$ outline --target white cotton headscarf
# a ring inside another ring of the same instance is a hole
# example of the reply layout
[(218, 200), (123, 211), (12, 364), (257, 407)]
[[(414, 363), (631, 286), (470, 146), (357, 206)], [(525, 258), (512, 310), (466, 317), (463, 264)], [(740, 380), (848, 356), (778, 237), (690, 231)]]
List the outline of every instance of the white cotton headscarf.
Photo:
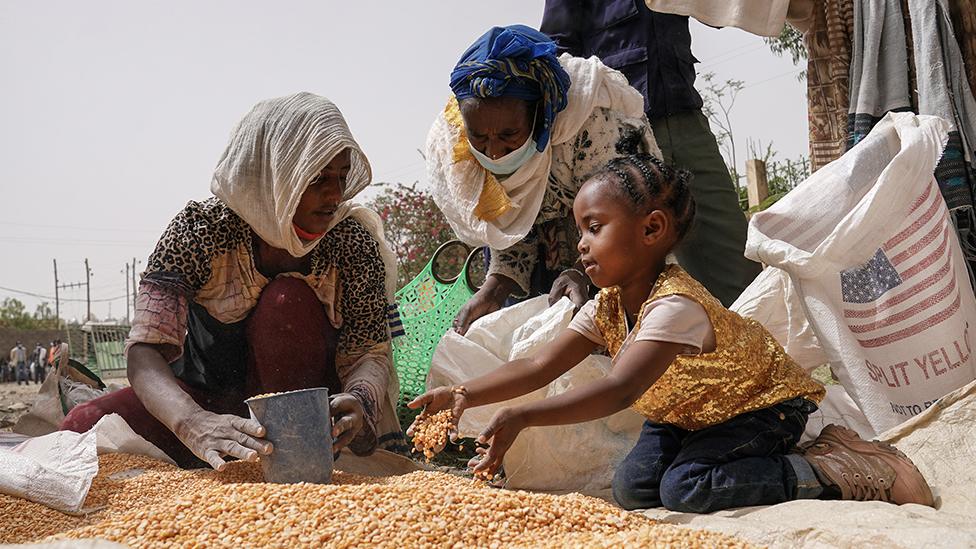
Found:
[[(476, 213), (486, 171), (473, 159), (454, 162), (453, 152), (460, 131), (447, 120), (444, 113), (439, 114), (427, 137), (427, 166), (434, 200), (459, 238), (469, 245), (505, 249), (524, 239), (536, 221), (545, 193), (552, 164), (553, 148), (571, 143), (596, 108), (606, 108), (620, 112), (626, 117), (638, 119), (644, 117), (644, 100), (640, 93), (630, 85), (623, 74), (605, 65), (597, 57), (581, 58), (563, 54), (558, 60), (571, 78), (567, 107), (556, 115), (549, 144), (544, 151), (535, 155), (501, 183), (511, 202), (510, 210), (493, 221), (482, 220)], [(644, 137), (646, 147), (655, 155), (661, 154), (649, 130)]]
[(385, 239), (379, 215), (365, 207), (346, 202), (368, 186), (371, 180), (371, 168), (368, 160), (353, 137), (339, 109), (327, 98), (303, 92), (293, 95), (261, 101), (242, 119), (232, 133), (230, 141), (215, 170), (210, 191), (246, 222), (260, 238), (273, 247), (285, 250), (295, 257), (304, 257), (317, 246), (321, 237), (304, 243), (297, 235), (292, 221), (301, 197), (309, 185), (338, 153), (346, 149), (350, 151), (351, 165), (342, 202), (328, 230), (350, 215), (361, 222), (377, 241), (386, 267), (387, 297), (392, 300), (396, 282), (396, 260)]

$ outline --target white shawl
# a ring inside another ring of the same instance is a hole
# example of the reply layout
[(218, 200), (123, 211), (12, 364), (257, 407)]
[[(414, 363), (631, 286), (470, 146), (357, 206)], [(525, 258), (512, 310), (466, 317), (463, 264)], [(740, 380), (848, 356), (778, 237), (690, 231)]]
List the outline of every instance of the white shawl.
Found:
[(386, 269), (387, 298), (392, 302), (396, 284), (396, 258), (386, 241), (378, 215), (365, 207), (347, 202), (370, 184), (371, 170), (368, 160), (353, 137), (339, 109), (329, 99), (305, 92), (293, 95), (266, 100), (259, 103), (241, 120), (233, 131), (230, 141), (214, 172), (210, 190), (246, 222), (267, 243), (273, 247), (286, 250), (294, 257), (303, 257), (315, 249), (322, 237), (305, 243), (296, 234), (292, 221), (299, 202), (309, 184), (340, 151), (350, 150), (351, 164), (343, 200), (328, 230), (351, 215), (362, 223), (377, 241)]
[(428, 135), (426, 147), (428, 176), (433, 186), (433, 198), (460, 239), (469, 245), (505, 249), (522, 240), (531, 229), (538, 215), (546, 189), (551, 167), (553, 146), (570, 145), (594, 110), (600, 107), (620, 112), (627, 117), (640, 118), (644, 116), (644, 100), (638, 91), (631, 87), (623, 74), (606, 66), (596, 56), (585, 59), (564, 54), (558, 59), (571, 78), (567, 107), (556, 115), (549, 145), (501, 183), (511, 202), (511, 209), (493, 221), (485, 221), (475, 214), (486, 173), (483, 167), (474, 159), (454, 162), (453, 152), (462, 130), (450, 122), (443, 112), (438, 115)]

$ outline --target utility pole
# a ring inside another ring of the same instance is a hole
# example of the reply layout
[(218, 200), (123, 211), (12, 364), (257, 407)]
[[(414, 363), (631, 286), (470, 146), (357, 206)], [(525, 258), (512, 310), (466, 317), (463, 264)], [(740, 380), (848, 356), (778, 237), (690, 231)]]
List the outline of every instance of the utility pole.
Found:
[(131, 275), (132, 279), (132, 305), (133, 317), (136, 312), (136, 299), (138, 291), (138, 287), (136, 283), (136, 259), (134, 256), (132, 259)]
[(56, 314), (57, 328), (60, 329), (60, 322), (59, 299), (59, 285), (56, 259), (53, 259), (54, 270), (55, 288)]
[(78, 288), (84, 286), (86, 289), (87, 301), (87, 320), (91, 321), (90, 302), (90, 284), (91, 270), (90, 270), (87, 258), (85, 260), (86, 278), (85, 282), (66, 283), (62, 284), (58, 280), (56, 259), (54, 260), (55, 282), (56, 314), (58, 318), (58, 324), (60, 328), (59, 289)]
[(130, 323), (130, 303), (129, 298), (130, 278), (129, 265), (127, 262), (125, 266), (126, 294), (126, 319), (127, 323)]
[(88, 259), (85, 258), (86, 282), (85, 281), (86, 291), (87, 317), (86, 320), (90, 322), (91, 320), (91, 307), (90, 284), (90, 279), (91, 271), (89, 267)]
[(765, 161), (757, 159), (749, 159), (746, 164), (748, 204), (750, 208), (760, 205), (767, 198), (769, 193), (768, 189), (767, 168)]

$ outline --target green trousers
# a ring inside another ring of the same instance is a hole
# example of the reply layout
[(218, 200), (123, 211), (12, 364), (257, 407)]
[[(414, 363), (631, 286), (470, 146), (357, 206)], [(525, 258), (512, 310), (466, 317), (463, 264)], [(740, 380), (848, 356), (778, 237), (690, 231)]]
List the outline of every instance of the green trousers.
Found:
[(692, 172), (691, 192), (697, 205), (694, 224), (684, 240), (675, 251), (679, 264), (726, 306), (730, 305), (752, 281), (762, 268), (759, 264), (745, 258), (743, 254), (747, 233), (747, 221), (739, 206), (737, 197), (729, 171), (721, 155), (706, 118), (701, 111), (695, 110), (655, 119), (650, 121), (664, 161)]

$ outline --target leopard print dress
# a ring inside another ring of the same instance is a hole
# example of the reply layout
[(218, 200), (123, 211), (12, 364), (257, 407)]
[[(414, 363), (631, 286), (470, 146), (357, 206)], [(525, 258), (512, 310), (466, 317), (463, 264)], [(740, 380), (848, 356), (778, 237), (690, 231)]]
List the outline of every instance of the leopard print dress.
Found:
[[(168, 226), (150, 257), (139, 287), (136, 312), (126, 349), (136, 343), (156, 344), (162, 351), (178, 378), (195, 387), (216, 391), (244, 384), (243, 360), (205, 356), (207, 351), (194, 344), (193, 329), (211, 332), (204, 337), (218, 336), (224, 349), (246, 349), (242, 322), (256, 305), (262, 290), (271, 280), (260, 273), (254, 264), (253, 231), (245, 221), (216, 197), (202, 202), (190, 201)], [(350, 447), (358, 453), (369, 453), (381, 439), (389, 440), (395, 433), (378, 432), (379, 411), (389, 382), (389, 335), (384, 265), (375, 239), (359, 222), (349, 216), (329, 231), (311, 253), (311, 267), (307, 274), (289, 273), (278, 275), (300, 277), (312, 288), (325, 308), (327, 318), (338, 330), (336, 369), (344, 389), (361, 399), (366, 413), (366, 428)]]

